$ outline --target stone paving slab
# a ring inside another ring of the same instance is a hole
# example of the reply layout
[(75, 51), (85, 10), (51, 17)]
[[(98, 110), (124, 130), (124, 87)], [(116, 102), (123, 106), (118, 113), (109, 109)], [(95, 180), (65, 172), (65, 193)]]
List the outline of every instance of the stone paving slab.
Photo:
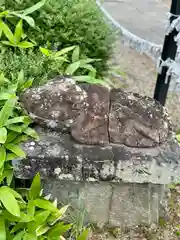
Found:
[(119, 24), (134, 34), (144, 39), (157, 44), (162, 44), (164, 39), (166, 24), (167, 16), (165, 15), (169, 12), (170, 8), (170, 0), (105, 0), (103, 4), (104, 7)]

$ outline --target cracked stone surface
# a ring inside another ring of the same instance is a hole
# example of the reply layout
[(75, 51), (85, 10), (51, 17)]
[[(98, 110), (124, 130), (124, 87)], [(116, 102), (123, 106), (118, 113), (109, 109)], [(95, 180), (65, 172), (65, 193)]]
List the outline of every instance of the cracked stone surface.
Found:
[(21, 96), (21, 101), (25, 108), (36, 123), (61, 132), (70, 132), (71, 135), (77, 142), (92, 145), (106, 145), (110, 143), (121, 144), (131, 147), (154, 147), (165, 142), (168, 137), (171, 133), (171, 126), (167, 112), (159, 103), (148, 97), (144, 97), (134, 93), (124, 91), (120, 89), (109, 89), (99, 85), (88, 85), (90, 84), (77, 85), (72, 79), (58, 77), (49, 83), (41, 87), (30, 89)]

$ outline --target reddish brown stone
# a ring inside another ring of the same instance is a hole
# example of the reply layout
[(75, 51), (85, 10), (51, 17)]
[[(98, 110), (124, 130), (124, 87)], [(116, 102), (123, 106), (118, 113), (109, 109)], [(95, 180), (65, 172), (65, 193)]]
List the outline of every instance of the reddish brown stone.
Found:
[(109, 104), (109, 96), (110, 94), (108, 89), (104, 87), (97, 85), (88, 85), (87, 90), (88, 97), (87, 100), (87, 108), (85, 111), (81, 111), (81, 112), (75, 123), (72, 125), (71, 129), (71, 133), (74, 138), (79, 142), (86, 144), (105, 144), (109, 143), (108, 130), (108, 126)]

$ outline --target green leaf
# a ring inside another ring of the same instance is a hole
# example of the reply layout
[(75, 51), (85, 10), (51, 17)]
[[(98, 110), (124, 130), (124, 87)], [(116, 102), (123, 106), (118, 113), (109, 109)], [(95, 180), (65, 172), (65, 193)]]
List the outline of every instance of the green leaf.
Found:
[(16, 43), (17, 45), (19, 43), (22, 37), (23, 31), (23, 23), (22, 19), (21, 19), (16, 26), (14, 35)]
[(78, 62), (75, 62), (69, 65), (65, 71), (65, 74), (69, 75), (73, 75), (78, 69), (80, 66), (80, 61), (76, 61)]
[(0, 93), (0, 100), (7, 100), (11, 98), (14, 98), (15, 96), (16, 95), (6, 92), (2, 92), (4, 93)]
[(11, 161), (19, 157), (15, 154), (13, 153), (8, 153), (7, 152), (5, 161)]
[(14, 172), (13, 169), (9, 170), (11, 169), (7, 170), (4, 171), (4, 175), (6, 178), (7, 185), (10, 186), (12, 182)]
[(30, 42), (24, 41), (21, 42), (16, 45), (20, 48), (30, 48), (34, 47), (34, 44)]
[(6, 150), (4, 146), (1, 146), (0, 149), (0, 168), (3, 166), (6, 158)]
[(47, 211), (40, 211), (40, 213), (36, 214), (36, 216), (34, 218), (36, 222), (37, 225), (39, 226), (43, 224), (44, 224), (44, 223), (50, 214), (52, 212), (45, 210)]
[(2, 240), (6, 240), (6, 231), (5, 224), (4, 220), (2, 216), (0, 216), (0, 239)]
[(178, 142), (180, 143), (180, 134), (177, 134), (176, 137)]
[(101, 59), (97, 59), (88, 58), (84, 59), (81, 59), (80, 61), (80, 65), (83, 66), (83, 65), (97, 61), (101, 61)]
[(27, 214), (30, 216), (34, 216), (35, 212), (35, 208), (34, 201), (33, 200), (29, 200), (27, 206)]
[[(9, 13), (9, 11), (2, 11), (4, 12), (0, 12), (0, 18), (7, 16)], [(1, 7), (1, 2), (2, 0), (0, 1), (0, 5)]]
[(23, 234), (24, 236), (24, 231), (22, 231), (17, 234), (16, 235), (13, 239), (14, 240), (22, 240)]
[(35, 200), (34, 201), (35, 205), (40, 208), (51, 211), (52, 212), (57, 212), (58, 210), (52, 203), (47, 200), (43, 199), (37, 199)]
[(17, 83), (18, 81), (18, 87), (21, 87), (24, 83), (24, 72), (22, 69), (18, 74), (18, 78)]
[(45, 55), (49, 57), (50, 56), (52, 55), (52, 51), (49, 50), (44, 48), (40, 47), (40, 51)]
[(46, 233), (46, 231), (47, 233), (50, 228), (47, 224), (45, 224), (41, 226), (36, 229), (36, 235), (39, 236), (40, 236)]
[(37, 240), (37, 238), (36, 233), (25, 233), (24, 237), (23, 235), (23, 240)]
[[(8, 125), (6, 127), (10, 130), (14, 131), (14, 132), (22, 133), (25, 130), (25, 126), (22, 125), (21, 126), (18, 126), (18, 125)], [(25, 124), (26, 125), (26, 124)], [(26, 127), (27, 127), (27, 126)]]
[(64, 48), (61, 50), (55, 53), (54, 56), (57, 57), (61, 56), (71, 51), (76, 48), (76, 46), (72, 46), (70, 47)]
[(63, 225), (65, 224), (61, 222), (61, 223), (56, 224), (55, 228), (54, 226), (50, 231), (49, 229), (48, 236), (50, 239), (57, 236), (60, 236), (66, 232), (70, 229), (71, 229), (72, 225), (72, 224)]
[(22, 229), (23, 229), (25, 224), (23, 223), (18, 223), (12, 228), (11, 233), (14, 233)]
[(10, 83), (10, 81), (5, 77), (3, 73), (1, 73), (0, 76), (0, 86), (1, 86), (7, 83)]
[(29, 16), (23, 16), (22, 19), (24, 19), (30, 26), (34, 28), (35, 27), (35, 23), (33, 18)]
[(31, 7), (24, 10), (23, 11), (23, 15), (27, 15), (31, 14), (39, 9), (45, 4), (46, 0), (43, 0), (39, 2)]
[(88, 70), (92, 72), (96, 72), (96, 70), (93, 66), (89, 64), (85, 64), (85, 65), (80, 66), (80, 68), (83, 68)]
[(29, 137), (28, 135), (20, 135), (20, 136), (16, 138), (13, 142), (13, 144), (18, 144), (26, 141), (30, 138)]
[(25, 153), (18, 145), (8, 144), (6, 146), (7, 149), (14, 153), (18, 156), (24, 158), (26, 158), (26, 154)]
[(3, 204), (6, 209), (13, 215), (17, 217), (20, 217), (20, 209), (18, 204), (17, 201), (12, 193), (11, 189), (8, 187), (4, 186), (0, 188), (0, 200)]
[(18, 123), (24, 123), (30, 125), (28, 124), (32, 123), (32, 120), (27, 116), (20, 116), (22, 117), (18, 117), (12, 118), (6, 121), (5, 126), (6, 126)]
[(23, 131), (23, 132), (29, 136), (37, 140), (39, 140), (39, 136), (37, 134), (35, 130), (29, 127), (27, 128)]
[(0, 21), (0, 30), (1, 28), (3, 32), (6, 37), (9, 41), (9, 42), (14, 43), (15, 43), (14, 38), (14, 36), (12, 32), (8, 26), (1, 20)]
[(40, 196), (41, 186), (41, 180), (39, 172), (34, 178), (30, 188), (29, 191), (29, 198), (30, 200), (35, 199)]
[(0, 144), (4, 144), (6, 142), (7, 136), (7, 129), (5, 127), (1, 127), (3, 128), (0, 128)]
[(69, 206), (70, 205), (67, 205), (63, 207), (57, 212), (52, 214), (48, 219), (48, 224), (52, 226), (53, 225), (58, 221), (64, 217), (64, 215), (66, 212)]
[(73, 63), (79, 60), (80, 54), (80, 50), (78, 45), (74, 50), (72, 56), (72, 61)]
[(2, 41), (0, 42), (4, 44), (4, 45), (16, 47), (17, 45), (8, 41)]
[(30, 88), (32, 86), (33, 82), (33, 80), (29, 80), (27, 81), (21, 86), (20, 90), (21, 92), (25, 90), (26, 89)]
[(77, 238), (77, 240), (88, 240), (89, 231), (91, 231), (89, 229), (85, 229)]
[(0, 127), (3, 127), (6, 122), (12, 114), (14, 108), (17, 101), (17, 98), (11, 98), (7, 100), (0, 112)]

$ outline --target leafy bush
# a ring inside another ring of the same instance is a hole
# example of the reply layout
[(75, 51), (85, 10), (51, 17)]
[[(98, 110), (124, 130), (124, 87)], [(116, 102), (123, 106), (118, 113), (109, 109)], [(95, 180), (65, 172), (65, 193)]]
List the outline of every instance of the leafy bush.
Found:
[[(81, 49), (83, 54), (91, 58), (97, 58), (103, 60), (100, 62), (95, 62), (94, 65), (99, 73), (101, 73), (106, 69), (107, 65), (107, 60), (109, 59), (112, 49), (112, 44), (114, 39), (114, 35), (112, 31), (110, 26), (106, 23), (101, 12), (97, 6), (95, 0), (47, 0), (44, 6), (32, 14), (32, 16), (36, 23), (36, 28), (31, 28), (27, 23), (26, 28), (28, 32), (29, 39), (33, 39), (38, 45), (42, 47), (46, 47), (57, 50), (74, 45), (79, 45)], [(22, 10), (29, 7), (38, 2), (38, 0), (5, 0), (5, 9), (18, 10)]]
[[(30, 136), (38, 140), (38, 137), (35, 131), (29, 126), (32, 122), (30, 118), (26, 116), (18, 101), (18, 96), (16, 95), (32, 85), (32, 80), (25, 81), (23, 71), (20, 71), (17, 79), (10, 80), (4, 77), (4, 73), (0, 75), (0, 237), (1, 240), (29, 240), (27, 239), (36, 240), (66, 240), (63, 236), (66, 232), (67, 236), (70, 236), (72, 229), (72, 223), (64, 223), (64, 216), (68, 206), (64, 206), (61, 210), (57, 208), (57, 199), (53, 202), (49, 201), (47, 197), (42, 197), (40, 176), (38, 173), (35, 177), (30, 188), (31, 189), (13, 189), (13, 169), (11, 161), (20, 157), (21, 159), (27, 157), (19, 144), (27, 140)], [(74, 239), (79, 240), (87, 240), (89, 230), (86, 228), (81, 229), (80, 234)]]

